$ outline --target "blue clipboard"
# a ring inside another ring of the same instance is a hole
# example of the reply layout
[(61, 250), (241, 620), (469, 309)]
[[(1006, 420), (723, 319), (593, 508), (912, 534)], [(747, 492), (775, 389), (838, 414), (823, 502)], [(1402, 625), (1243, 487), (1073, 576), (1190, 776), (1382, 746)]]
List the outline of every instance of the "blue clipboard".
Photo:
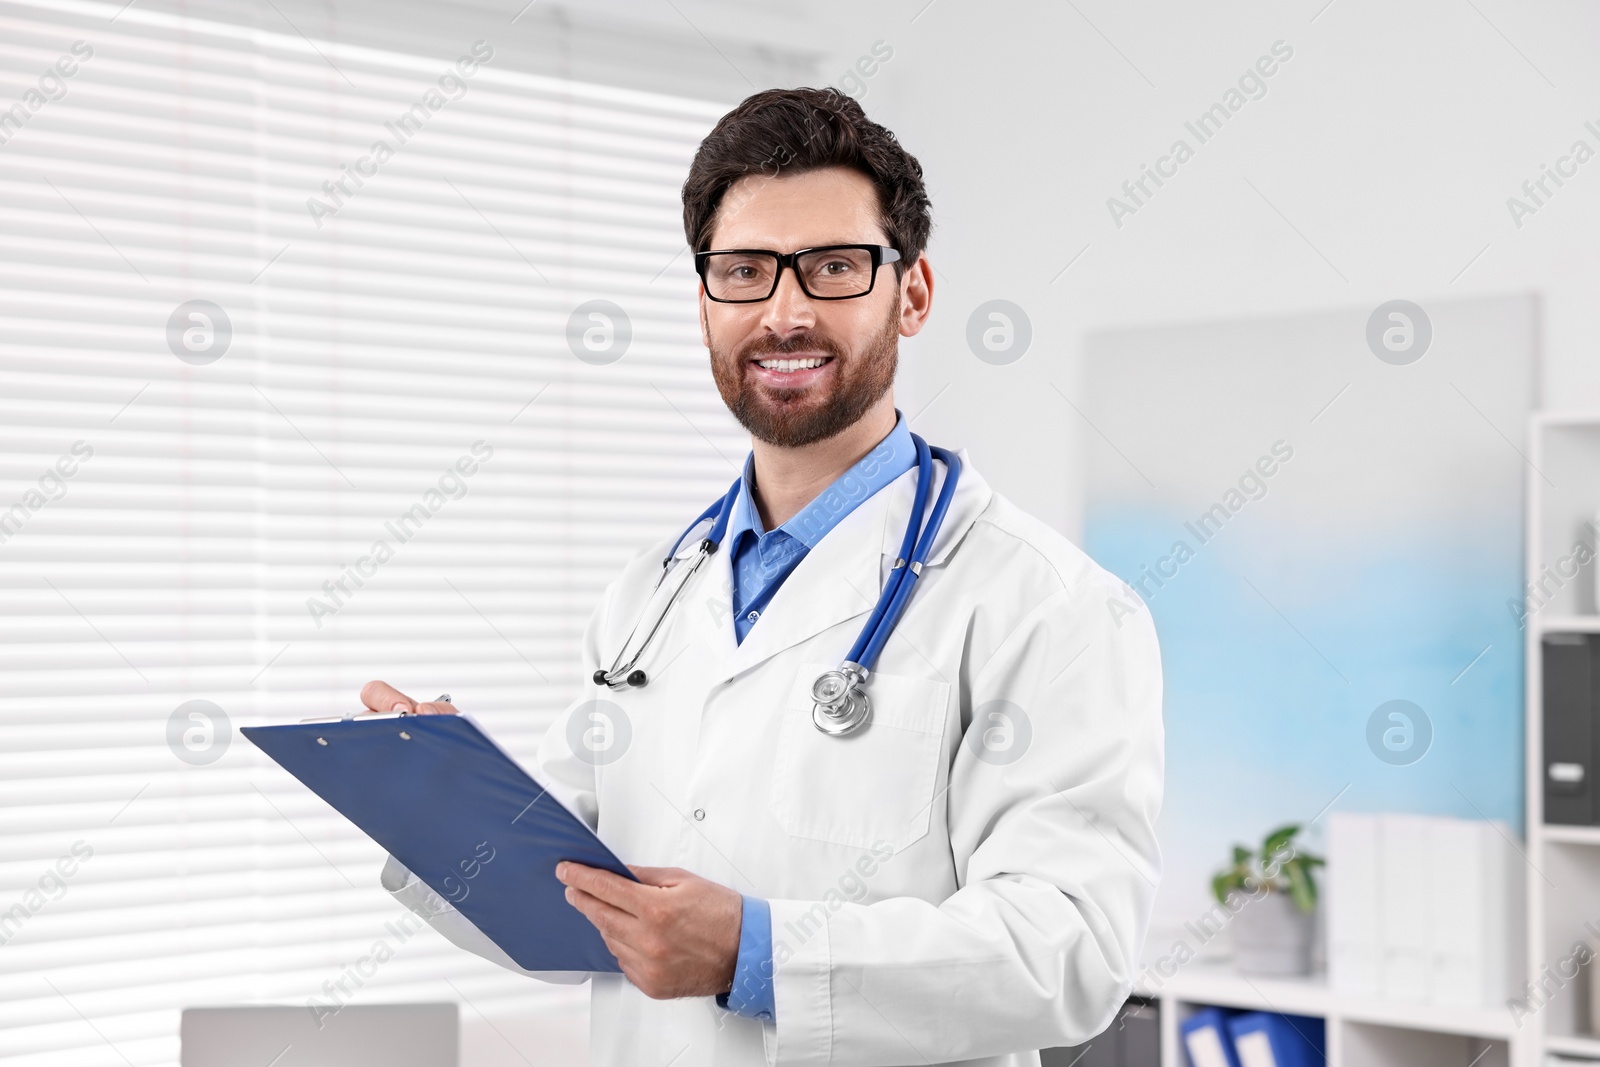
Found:
[(459, 911), (523, 969), (616, 972), (621, 968), (592, 924), (564, 899), (565, 886), (553, 874), (558, 861), (571, 860), (638, 880), (578, 817), (550, 795), (467, 716), (374, 714), (288, 725), (240, 728), (243, 735), (365, 833)]

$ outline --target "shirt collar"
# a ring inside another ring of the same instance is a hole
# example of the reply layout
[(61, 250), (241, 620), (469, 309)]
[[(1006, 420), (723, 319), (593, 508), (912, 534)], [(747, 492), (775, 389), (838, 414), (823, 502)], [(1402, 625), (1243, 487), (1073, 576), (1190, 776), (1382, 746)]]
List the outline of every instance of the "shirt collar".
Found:
[[(812, 549), (849, 512), (916, 465), (916, 451), (905, 417), (896, 409), (897, 420), (894, 429), (877, 445), (793, 516), (777, 528)], [(731, 515), (726, 540), (731, 550), (737, 549), (744, 531), (749, 530), (759, 537), (766, 534), (749, 489), (754, 477), (753, 450), (746, 458), (738, 497)]]

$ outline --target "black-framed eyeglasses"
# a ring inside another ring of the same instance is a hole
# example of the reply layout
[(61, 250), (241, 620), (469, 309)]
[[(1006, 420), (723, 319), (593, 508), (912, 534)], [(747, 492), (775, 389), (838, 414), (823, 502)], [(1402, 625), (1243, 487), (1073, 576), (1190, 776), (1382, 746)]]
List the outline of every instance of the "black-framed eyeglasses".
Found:
[(837, 300), (865, 296), (873, 290), (878, 267), (900, 261), (900, 251), (888, 246), (864, 244), (841, 244), (803, 249), (787, 254), (762, 249), (732, 249), (698, 252), (695, 256), (696, 269), (711, 300), (728, 303), (748, 303), (768, 300), (775, 292), (783, 270), (791, 267), (803, 292), (815, 300)]

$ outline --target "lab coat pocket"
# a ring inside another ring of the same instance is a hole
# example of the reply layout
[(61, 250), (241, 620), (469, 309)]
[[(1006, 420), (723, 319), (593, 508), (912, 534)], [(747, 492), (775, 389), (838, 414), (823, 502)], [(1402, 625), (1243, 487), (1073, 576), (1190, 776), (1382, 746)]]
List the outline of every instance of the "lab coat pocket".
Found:
[(811, 685), (821, 673), (837, 668), (835, 663), (807, 663), (797, 673), (784, 707), (771, 786), (770, 810), (788, 835), (860, 848), (888, 848), (898, 852), (925, 835), (930, 826), (942, 749), (949, 685), (943, 681), (873, 673), (865, 686), (872, 705), (867, 725), (840, 738), (824, 734), (813, 726)]

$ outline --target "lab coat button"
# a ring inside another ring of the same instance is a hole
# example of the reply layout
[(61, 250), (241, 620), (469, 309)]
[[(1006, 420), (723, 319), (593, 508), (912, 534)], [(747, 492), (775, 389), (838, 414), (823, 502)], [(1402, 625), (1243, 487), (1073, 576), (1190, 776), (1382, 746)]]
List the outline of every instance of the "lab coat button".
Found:
[(702, 808), (696, 808), (693, 812), (693, 816), (696, 821), (703, 821), (705, 817), (705, 810)]

